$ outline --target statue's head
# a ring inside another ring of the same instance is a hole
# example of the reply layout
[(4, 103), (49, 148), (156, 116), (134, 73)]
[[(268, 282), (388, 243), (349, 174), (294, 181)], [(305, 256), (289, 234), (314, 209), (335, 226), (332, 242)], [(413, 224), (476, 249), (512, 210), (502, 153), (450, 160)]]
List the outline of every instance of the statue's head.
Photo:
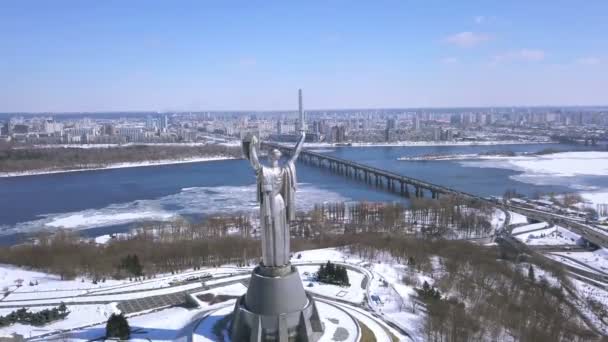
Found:
[(269, 157), (271, 161), (277, 161), (281, 158), (282, 154), (278, 149), (272, 149), (269, 154)]

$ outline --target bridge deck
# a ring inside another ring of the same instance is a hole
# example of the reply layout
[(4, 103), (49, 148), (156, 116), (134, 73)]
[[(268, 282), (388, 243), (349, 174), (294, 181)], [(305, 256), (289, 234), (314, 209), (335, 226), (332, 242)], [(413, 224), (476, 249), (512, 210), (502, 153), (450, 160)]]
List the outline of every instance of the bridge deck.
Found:
[[(300, 159), (305, 162), (316, 161), (318, 167), (324, 167), (323, 162), (327, 162), (330, 169), (333, 167), (339, 172), (344, 173), (348, 176), (348, 169), (352, 170), (352, 175), (358, 178), (358, 172), (376, 177), (376, 180), (383, 178), (388, 182), (387, 190), (391, 191), (395, 189), (391, 182), (397, 182), (401, 185), (405, 186), (410, 185), (417, 189), (423, 189), (430, 191), (434, 197), (438, 194), (447, 194), (482, 200), (487, 200), (472, 194), (431, 183), (411, 177), (402, 175), (396, 173), (371, 166), (307, 150), (303, 150), (300, 154)], [(262, 146), (266, 148), (276, 148), (287, 154), (291, 154), (293, 149), (290, 147), (275, 143), (263, 142)]]

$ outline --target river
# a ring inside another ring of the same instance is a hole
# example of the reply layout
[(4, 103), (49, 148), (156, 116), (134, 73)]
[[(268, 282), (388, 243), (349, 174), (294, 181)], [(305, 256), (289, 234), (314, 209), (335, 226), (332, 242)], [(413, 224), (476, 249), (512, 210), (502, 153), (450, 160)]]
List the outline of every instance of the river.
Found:
[[(82, 230), (83, 235), (94, 236), (124, 231), (136, 222), (167, 220), (180, 216), (195, 220), (213, 213), (253, 212), (256, 208), (253, 171), (245, 160), (223, 160), (195, 163), (51, 174), (0, 179), (0, 244), (12, 244), (22, 239), (24, 233), (62, 228)], [(585, 150), (584, 146), (548, 144), (518, 145), (403, 147), (344, 147), (323, 149), (324, 153), (366, 164), (484, 196), (502, 195), (506, 189), (513, 189), (528, 195), (538, 191), (546, 192), (561, 192), (574, 190), (571, 183), (549, 182), (525, 182), (517, 178), (523, 171), (488, 166), (476, 167), (459, 160), (429, 161), (398, 161), (399, 157), (420, 156), (430, 154), (477, 154), (497, 151), (536, 152), (549, 148), (570, 151)], [(299, 186), (297, 200), (299, 209), (310, 209), (315, 203), (343, 201), (406, 201), (398, 196), (375, 190), (361, 183), (309, 166), (298, 164)], [(608, 177), (579, 177), (576, 182), (583, 186), (608, 187)]]

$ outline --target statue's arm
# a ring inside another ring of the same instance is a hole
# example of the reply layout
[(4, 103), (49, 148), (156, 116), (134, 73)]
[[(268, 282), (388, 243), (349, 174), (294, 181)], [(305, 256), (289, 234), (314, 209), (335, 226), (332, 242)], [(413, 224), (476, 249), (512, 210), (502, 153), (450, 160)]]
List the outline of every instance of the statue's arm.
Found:
[(299, 133), (301, 134), (299, 139), (289, 160), (289, 162), (293, 162), (292, 163), (296, 161), (301, 151), (305, 140), (306, 134), (303, 130)]
[(254, 136), (249, 147), (250, 162), (253, 168), (257, 171), (262, 167), (260, 162), (259, 161), (257, 153), (257, 147), (256, 147), (258, 142), (257, 138)]

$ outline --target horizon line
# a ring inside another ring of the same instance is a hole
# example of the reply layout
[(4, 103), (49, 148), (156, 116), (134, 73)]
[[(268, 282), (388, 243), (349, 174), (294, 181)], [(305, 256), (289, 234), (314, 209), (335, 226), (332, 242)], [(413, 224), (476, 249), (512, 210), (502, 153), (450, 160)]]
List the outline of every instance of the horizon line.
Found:
[[(34, 115), (39, 114), (62, 115), (85, 114), (116, 114), (120, 113), (129, 114), (155, 113), (159, 114), (168, 113), (200, 113), (204, 112), (217, 113), (263, 113), (286, 112), (292, 112), (297, 113), (299, 109), (259, 109), (255, 110), (245, 109), (229, 109), (219, 110), (215, 109), (183, 110), (161, 110), (163, 111), (149, 109), (145, 110), (106, 110), (84, 111), (0, 111), (0, 114), (7, 115)], [(303, 110), (308, 112), (329, 111), (362, 110), (421, 110), (430, 109), (434, 110), (447, 109), (495, 109), (518, 108), (589, 108), (608, 109), (608, 104), (596, 105), (511, 105), (489, 106), (446, 106), (406, 107), (363, 107), (341, 108), (318, 108)]]

